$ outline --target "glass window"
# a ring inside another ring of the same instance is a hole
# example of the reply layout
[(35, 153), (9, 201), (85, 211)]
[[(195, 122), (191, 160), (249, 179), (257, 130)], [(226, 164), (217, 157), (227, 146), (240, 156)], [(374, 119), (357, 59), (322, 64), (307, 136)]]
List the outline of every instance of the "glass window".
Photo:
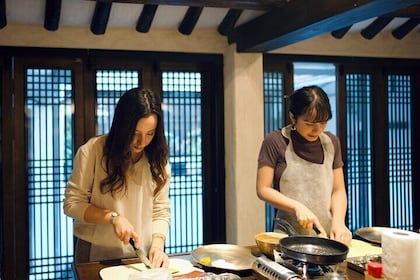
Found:
[(202, 78), (200, 72), (163, 71), (162, 76), (162, 84), (163, 106), (165, 125), (165, 132), (170, 150), (170, 161), (172, 172), (170, 195), (172, 206), (172, 220), (169, 235), (166, 244), (167, 253), (176, 253), (189, 252), (199, 246), (203, 245), (203, 192), (201, 131), (202, 123), (201, 101), (202, 97)]
[(372, 152), (371, 133), (372, 129), (371, 120), (371, 74), (346, 74), (346, 103), (347, 149), (346, 168), (347, 180), (346, 184), (348, 189), (348, 217), (350, 230), (354, 231), (359, 228), (372, 226)]
[(96, 95), (97, 107), (96, 111), (97, 127), (97, 134), (100, 135), (107, 133), (111, 127), (115, 108), (120, 96), (126, 91), (139, 85), (139, 75), (138, 71), (120, 70), (96, 70)]
[(389, 145), (389, 170), (390, 198), (390, 220), (391, 227), (402, 228), (408, 230), (413, 230), (413, 201), (412, 178), (412, 169), (411, 118), (412, 114), (411, 105), (411, 77), (408, 75), (388, 75), (388, 119), (389, 133), (388, 137)]
[(72, 220), (67, 218), (62, 211), (62, 199), (67, 182), (73, 166), (73, 136), (74, 132), (73, 121), (73, 108), (72, 71), (64, 69), (26, 69), (26, 92), (25, 105), (28, 160), (27, 167), (29, 229), (29, 279), (72, 279), (71, 263), (73, 262), (73, 235)]
[(333, 117), (328, 123), (326, 130), (331, 132), (337, 136), (337, 98), (336, 73), (335, 65), (330, 63), (322, 63), (300, 62), (293, 63), (294, 75), (294, 91), (302, 87), (307, 86), (316, 85), (322, 88), (327, 94), (330, 100), (331, 108)]

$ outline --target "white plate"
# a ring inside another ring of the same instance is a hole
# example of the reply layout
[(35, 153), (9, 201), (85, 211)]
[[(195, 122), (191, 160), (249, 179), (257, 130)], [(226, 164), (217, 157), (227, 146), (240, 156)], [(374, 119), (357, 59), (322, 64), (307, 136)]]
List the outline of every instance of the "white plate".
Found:
[[(108, 268), (101, 269), (99, 273), (102, 280), (116, 280), (114, 279), (123, 280), (127, 280), (131, 274), (139, 273), (139, 272), (147, 270), (147, 269), (143, 263), (135, 263), (133, 264), (123, 265), (107, 267)], [(178, 258), (169, 258), (169, 268), (178, 270), (177, 273), (172, 274), (172, 276), (176, 276), (186, 274), (191, 272), (197, 269), (192, 265), (190, 261)]]
[(364, 227), (366, 228), (361, 228), (356, 230), (356, 234), (365, 240), (370, 242), (375, 243), (380, 245), (381, 243), (381, 238), (382, 232), (388, 230), (392, 228), (384, 227)]
[[(204, 266), (217, 268), (235, 271), (252, 269), (253, 264), (257, 258), (251, 254), (251, 249), (231, 244), (213, 244), (211, 245), (206, 245), (198, 248), (192, 251), (191, 255), (194, 260)], [(210, 260), (209, 264), (208, 262), (203, 262), (204, 257)]]

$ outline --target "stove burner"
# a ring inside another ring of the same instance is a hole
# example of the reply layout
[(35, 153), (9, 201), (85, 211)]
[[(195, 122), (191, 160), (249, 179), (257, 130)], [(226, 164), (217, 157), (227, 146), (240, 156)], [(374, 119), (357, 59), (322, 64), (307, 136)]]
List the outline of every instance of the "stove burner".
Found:
[(307, 267), (307, 273), (308, 275), (319, 276), (323, 275), (323, 271), (321, 267), (322, 266), (312, 264), (308, 264)]
[(299, 275), (304, 279), (322, 279), (325, 273), (334, 271), (332, 267), (327, 265), (320, 265), (299, 261), (282, 256), (279, 260), (278, 258), (279, 263), (284, 266), (293, 271)]

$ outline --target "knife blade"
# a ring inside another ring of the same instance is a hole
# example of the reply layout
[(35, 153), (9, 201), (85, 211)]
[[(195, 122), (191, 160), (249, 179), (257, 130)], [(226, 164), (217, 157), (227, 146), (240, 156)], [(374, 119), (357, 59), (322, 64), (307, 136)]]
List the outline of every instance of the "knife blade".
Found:
[(137, 256), (146, 267), (147, 268), (149, 269), (152, 268), (152, 264), (148, 258), (147, 258), (146, 254), (142, 248), (136, 248), (134, 241), (131, 237), (129, 241), (129, 242), (133, 248)]

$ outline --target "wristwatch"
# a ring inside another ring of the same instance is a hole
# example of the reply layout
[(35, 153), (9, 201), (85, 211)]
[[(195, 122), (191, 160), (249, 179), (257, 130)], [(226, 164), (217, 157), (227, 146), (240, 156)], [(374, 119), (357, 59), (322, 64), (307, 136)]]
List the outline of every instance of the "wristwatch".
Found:
[(120, 216), (117, 212), (113, 212), (111, 213), (110, 224), (114, 224), (114, 220), (118, 217)]

